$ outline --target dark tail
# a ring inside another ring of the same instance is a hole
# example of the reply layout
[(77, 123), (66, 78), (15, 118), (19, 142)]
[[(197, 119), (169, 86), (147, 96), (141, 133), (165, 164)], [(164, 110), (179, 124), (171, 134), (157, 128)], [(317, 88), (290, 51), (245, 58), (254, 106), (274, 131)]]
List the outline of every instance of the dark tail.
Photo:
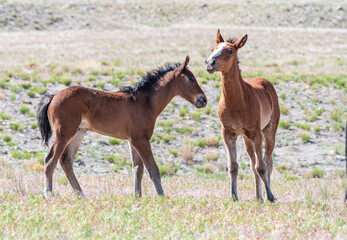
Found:
[(40, 130), (41, 134), (42, 143), (44, 143), (48, 148), (49, 139), (50, 139), (52, 135), (52, 130), (49, 121), (47, 111), (50, 103), (54, 95), (47, 95), (42, 98), (38, 106), (37, 112), (38, 126)]

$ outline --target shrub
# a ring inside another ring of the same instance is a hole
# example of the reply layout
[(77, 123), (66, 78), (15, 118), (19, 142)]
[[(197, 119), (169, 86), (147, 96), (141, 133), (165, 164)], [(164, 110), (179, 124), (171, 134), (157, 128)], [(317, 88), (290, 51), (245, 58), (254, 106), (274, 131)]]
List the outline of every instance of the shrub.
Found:
[(60, 83), (66, 86), (68, 86), (72, 83), (72, 79), (70, 78), (62, 78), (60, 81)]
[(194, 142), (194, 146), (201, 147), (199, 148), (204, 148), (206, 146), (206, 142), (205, 139), (199, 139)]
[(160, 165), (158, 166), (159, 170), (161, 176), (171, 176), (173, 175), (179, 170), (180, 166), (178, 165)]
[(22, 105), (19, 109), (19, 111), (21, 114), (25, 114), (29, 113), (29, 109), (26, 105)]
[(169, 151), (171, 155), (173, 155), (175, 157), (179, 156), (178, 155), (178, 150), (174, 149), (170, 149)]
[(285, 115), (289, 113), (289, 106), (288, 108), (285, 104), (281, 103), (279, 105), (280, 109), (280, 113)]
[(324, 176), (325, 172), (323, 169), (320, 169), (314, 166), (311, 171), (311, 173), (312, 177), (317, 178), (322, 178)]
[(11, 130), (16, 130), (14, 131), (22, 132), (24, 130), (24, 126), (20, 124), (16, 123), (10, 123), (9, 127), (10, 127)]
[(211, 153), (207, 154), (204, 158), (204, 161), (210, 162), (211, 161), (217, 161), (219, 157), (219, 154), (217, 153)]
[(1, 114), (0, 112), (0, 118), (4, 120), (8, 120), (11, 119), (11, 116), (6, 114), (2, 112)]
[(288, 129), (291, 125), (290, 121), (280, 120), (279, 123), (279, 127), (284, 129)]
[(4, 134), (3, 139), (5, 142), (9, 142), (12, 141), (12, 137), (9, 135), (5, 135)]
[(214, 147), (212, 146), (218, 147), (219, 145), (219, 139), (216, 137), (207, 137), (209, 138), (205, 138), (205, 142), (208, 147)]
[(305, 143), (310, 141), (311, 136), (310, 135), (305, 133), (301, 133), (300, 135), (300, 139), (301, 138), (304, 143), (305, 141)]
[(187, 164), (192, 164), (192, 161), (194, 157), (194, 149), (192, 144), (190, 140), (186, 140), (183, 144), (181, 148), (181, 154), (183, 161)]

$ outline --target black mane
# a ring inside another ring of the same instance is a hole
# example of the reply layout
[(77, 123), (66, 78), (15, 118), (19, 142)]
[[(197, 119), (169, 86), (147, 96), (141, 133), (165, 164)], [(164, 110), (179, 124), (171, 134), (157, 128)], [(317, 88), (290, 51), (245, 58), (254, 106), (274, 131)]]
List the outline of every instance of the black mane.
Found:
[(120, 91), (126, 93), (130, 94), (134, 94), (146, 92), (146, 93), (150, 92), (153, 88), (153, 87), (158, 81), (161, 78), (166, 74), (171, 71), (175, 70), (179, 65), (180, 67), (180, 63), (168, 63), (163, 66), (159, 67), (158, 67), (148, 72), (143, 76), (141, 81), (137, 82), (134, 87), (130, 86), (124, 86), (120, 88)]

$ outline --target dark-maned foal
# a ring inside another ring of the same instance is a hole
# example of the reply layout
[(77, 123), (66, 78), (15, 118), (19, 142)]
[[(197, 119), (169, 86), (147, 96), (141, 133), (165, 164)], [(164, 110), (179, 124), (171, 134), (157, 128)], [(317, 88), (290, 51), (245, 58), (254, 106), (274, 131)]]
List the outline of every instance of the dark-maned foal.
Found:
[[(246, 150), (251, 160), (252, 169), (255, 177), (256, 191), (256, 197), (262, 200), (261, 184), (259, 176), (264, 183), (266, 189), (267, 197), (272, 203), (275, 199), (270, 189), (270, 178), (272, 170), (272, 154), (275, 143), (275, 137), (280, 117), (280, 111), (276, 92), (272, 84), (267, 80), (263, 78), (256, 78), (242, 79), (238, 64), (237, 51), (247, 42), (247, 35), (238, 40), (230, 39), (225, 43), (218, 29), (216, 42), (218, 44), (212, 48), (212, 53), (205, 62), (207, 71), (210, 73), (217, 71), (221, 72), (222, 93), (220, 99), (218, 109), (218, 115), (221, 122), (221, 129), (228, 156), (228, 165), (231, 182), (231, 193), (233, 198), (238, 199), (237, 192), (237, 182), (238, 167), (236, 149), (236, 141), (238, 136), (243, 136)], [(263, 135), (265, 140), (265, 154), (263, 159), (262, 152), (262, 139)]]
[(86, 132), (91, 131), (116, 138), (128, 140), (132, 159), (135, 182), (135, 196), (141, 196), (141, 182), (145, 165), (154, 184), (158, 195), (163, 195), (160, 175), (158, 167), (153, 157), (150, 141), (158, 115), (162, 112), (172, 98), (178, 95), (184, 98), (198, 108), (206, 107), (207, 98), (199, 86), (192, 72), (186, 68), (189, 61), (189, 55), (182, 64), (176, 63), (159, 68), (148, 73), (143, 78), (135, 87), (128, 87), (119, 92), (105, 92), (79, 86), (69, 87), (52, 96), (44, 97), (38, 106), (38, 121), (43, 142), (48, 146), (49, 140), (52, 134), (50, 123), (53, 127), (56, 136), (53, 145), (45, 159), (44, 167), (45, 175), (45, 196), (52, 196), (52, 181), (53, 173), (59, 160), (62, 167), (73, 189), (78, 193), (84, 196), (73, 170), (73, 159)]

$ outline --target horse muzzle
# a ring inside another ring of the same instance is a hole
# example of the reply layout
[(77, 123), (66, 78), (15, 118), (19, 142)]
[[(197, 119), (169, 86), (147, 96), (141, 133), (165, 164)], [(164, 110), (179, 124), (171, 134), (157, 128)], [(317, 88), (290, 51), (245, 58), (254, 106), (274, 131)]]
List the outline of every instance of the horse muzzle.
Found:
[(213, 59), (207, 59), (205, 62), (206, 70), (211, 74), (216, 71), (216, 70), (218, 67), (216, 63), (215, 58), (211, 58)]
[(207, 99), (206, 96), (202, 95), (200, 95), (196, 100), (195, 106), (197, 107), (195, 108), (201, 108), (205, 107), (207, 103)]

